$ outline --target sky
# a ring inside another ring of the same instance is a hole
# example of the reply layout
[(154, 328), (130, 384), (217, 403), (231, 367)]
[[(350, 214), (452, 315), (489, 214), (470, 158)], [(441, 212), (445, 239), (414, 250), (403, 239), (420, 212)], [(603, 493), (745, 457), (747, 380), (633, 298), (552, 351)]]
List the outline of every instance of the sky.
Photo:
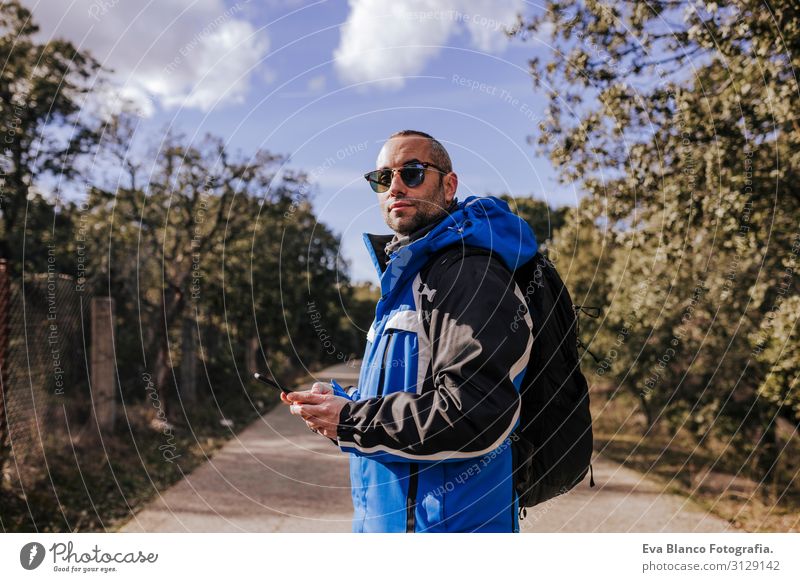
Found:
[(313, 202), (318, 218), (342, 238), (341, 255), (348, 261), (353, 280), (378, 282), (362, 241), (361, 232), (387, 232), (375, 196), (361, 175), (374, 168), (379, 148), (388, 135), (400, 129), (418, 129), (435, 135), (450, 152), (459, 181), (458, 197), (503, 193), (538, 198), (554, 206), (575, 204), (579, 194), (570, 184), (559, 184), (551, 164), (528, 141), (539, 133), (537, 125), (545, 110), (545, 94), (535, 92), (527, 61), (547, 49), (538, 39), (508, 39), (503, 31), (521, 13), (532, 14), (537, 5), (523, 0), (282, 0), (126, 0), (24, 0), (40, 27), (40, 40), (62, 37), (94, 55), (110, 72), (116, 91), (103, 100), (112, 111), (120, 94), (135, 104), (145, 132), (157, 133), (171, 127), (198, 141), (208, 132), (222, 137), (231, 147), (251, 154), (260, 148), (289, 156), (288, 167), (308, 171), (313, 181)]

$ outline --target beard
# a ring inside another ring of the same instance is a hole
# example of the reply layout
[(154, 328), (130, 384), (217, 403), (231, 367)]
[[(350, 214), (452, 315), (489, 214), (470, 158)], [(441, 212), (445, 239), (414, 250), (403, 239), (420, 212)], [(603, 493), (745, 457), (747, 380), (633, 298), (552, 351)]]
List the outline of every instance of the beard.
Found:
[(397, 215), (393, 215), (388, 206), (383, 209), (384, 220), (389, 227), (395, 232), (402, 235), (408, 235), (434, 222), (446, 214), (446, 207), (444, 188), (440, 187), (436, 192), (433, 199), (413, 199), (413, 213), (411, 216)]

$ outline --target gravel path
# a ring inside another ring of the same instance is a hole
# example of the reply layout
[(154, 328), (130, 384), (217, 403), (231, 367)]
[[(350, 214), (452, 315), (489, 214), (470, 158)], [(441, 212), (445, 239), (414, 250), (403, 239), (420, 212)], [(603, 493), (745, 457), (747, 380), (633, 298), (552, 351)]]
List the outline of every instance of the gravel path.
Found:
[[(284, 407), (280, 406), (249, 426), (218, 451), (210, 461), (152, 501), (120, 529), (125, 532), (350, 532), (351, 508), (347, 457), (330, 442), (312, 433)], [(731, 529), (727, 522), (702, 510), (682, 497), (664, 492), (662, 486), (638, 473), (606, 459), (597, 458), (594, 463), (595, 488), (590, 488), (587, 480), (566, 495), (531, 509), (522, 523), (522, 532), (719, 532)], [(322, 371), (317, 378), (327, 381), (331, 376), (344, 385), (357, 383), (357, 369), (341, 365)]]

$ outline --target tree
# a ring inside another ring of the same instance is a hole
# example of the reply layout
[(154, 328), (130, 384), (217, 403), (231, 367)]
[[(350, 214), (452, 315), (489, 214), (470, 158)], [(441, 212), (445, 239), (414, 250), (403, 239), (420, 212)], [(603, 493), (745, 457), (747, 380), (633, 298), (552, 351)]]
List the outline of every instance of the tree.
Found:
[(336, 337), (337, 351), (349, 356), (354, 347), (349, 328), (340, 319), (341, 294), (349, 295), (347, 269), (337, 258), (339, 239), (315, 217), (309, 198), (310, 187), (304, 173), (285, 168), (285, 158), (262, 150), (251, 156), (232, 151), (219, 138), (211, 136), (192, 144), (184, 136), (168, 133), (154, 150), (143, 154), (134, 146), (135, 122), (125, 115), (109, 124), (102, 151), (117, 171), (108, 173), (89, 193), (84, 229), (91, 233), (92, 263), (99, 266), (88, 286), (117, 298), (121, 320), (119, 341), (127, 348), (120, 376), (132, 381), (143, 372), (151, 373), (162, 406), (174, 423), (182, 419), (175, 405), (191, 404), (197, 391), (199, 366), (207, 377), (215, 398), (230, 394), (237, 385), (247, 387), (252, 367), (275, 372), (286, 380), (297, 371), (328, 361), (309, 310), (310, 302), (323, 315), (328, 335)]
[(773, 396), (794, 392), (800, 364), (794, 351), (780, 351), (781, 373), (768, 381), (768, 352), (752, 340), (779, 303), (780, 325), (770, 326), (768, 345), (784, 345), (798, 317), (786, 309), (800, 292), (792, 265), (796, 264), (800, 185), (800, 93), (795, 74), (800, 62), (800, 8), (792, 1), (707, 2), (664, 0), (646, 2), (548, 1), (541, 13), (520, 19), (517, 35), (546, 38), (553, 50), (530, 61), (535, 83), (548, 91), (547, 116), (535, 141), (557, 166), (564, 181), (579, 181), (596, 209), (594, 223), (612, 234), (608, 318), (600, 333), (609, 349), (623, 328), (626, 334), (615, 369), (617, 379), (639, 396), (649, 429), (661, 421), (691, 430), (701, 443), (715, 434), (751, 443), (762, 468), (773, 464), (770, 426), (779, 412), (796, 420), (796, 399)]
[[(31, 13), (16, 0), (0, 3), (0, 164), (0, 257), (10, 277), (16, 279), (27, 269), (34, 272), (46, 270), (48, 248), (44, 244), (60, 245), (71, 230), (69, 217), (56, 214), (54, 197), (44, 195), (40, 180), (49, 175), (69, 179), (77, 175), (75, 159), (94, 148), (98, 140), (95, 121), (91, 115), (81, 111), (83, 97), (90, 91), (90, 79), (100, 71), (99, 65), (88, 53), (77, 50), (70, 42), (55, 39), (41, 44), (33, 39), (39, 28), (31, 21)], [(8, 329), (3, 329), (0, 362), (3, 385), (0, 389), (0, 401), (6, 398), (5, 391), (15, 388), (5, 385), (9, 366)], [(5, 459), (6, 413), (4, 405), (0, 402), (0, 474)]]
[(21, 271), (22, 243), (25, 232), (24, 222), (29, 195), (37, 183), (49, 174), (68, 181), (78, 174), (76, 158), (91, 151), (99, 141), (98, 123), (82, 109), (84, 97), (90, 92), (92, 81), (100, 71), (100, 66), (86, 51), (79, 51), (69, 42), (57, 39), (41, 44), (33, 39), (39, 28), (31, 19), (31, 13), (16, 0), (0, 4), (0, 60), (3, 64), (0, 75), (0, 151), (0, 258), (13, 259), (11, 266), (15, 274)]
[(544, 201), (528, 197), (513, 197), (507, 194), (498, 196), (508, 203), (512, 211), (525, 219), (532, 228), (540, 245), (544, 245), (548, 240), (552, 238), (554, 233), (563, 226), (568, 209), (564, 207), (553, 209)]
[[(250, 159), (230, 152), (221, 139), (209, 136), (195, 146), (181, 136), (168, 133), (161, 142), (146, 182), (141, 175), (144, 164), (135, 160), (130, 123), (118, 122), (108, 135), (110, 152), (118, 157), (126, 181), (116, 188), (94, 188), (90, 195), (89, 205), (99, 220), (109, 226), (108, 236), (111, 245), (122, 243), (122, 253), (113, 253), (120, 263), (106, 265), (110, 280), (115, 279), (115, 271), (128, 278), (135, 274), (145, 312), (140, 315), (151, 323), (143, 328), (142, 346), (152, 347), (152, 376), (163, 406), (172, 414), (171, 406), (177, 399), (170, 392), (172, 363), (171, 336), (180, 347), (185, 318), (190, 318), (188, 329), (194, 327), (194, 312), (187, 308), (203, 296), (204, 280), (220, 276), (225, 248), (245, 235), (250, 216), (236, 208), (236, 198), (254, 198), (270, 188), (280, 157), (260, 151)], [(129, 248), (130, 235), (136, 233), (136, 250)], [(195, 387), (185, 387), (190, 393)]]

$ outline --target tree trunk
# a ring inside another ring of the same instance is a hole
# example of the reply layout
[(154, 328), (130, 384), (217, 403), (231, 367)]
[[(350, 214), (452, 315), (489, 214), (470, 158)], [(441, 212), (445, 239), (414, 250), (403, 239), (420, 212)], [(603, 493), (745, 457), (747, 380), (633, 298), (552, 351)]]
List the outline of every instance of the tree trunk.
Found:
[(158, 393), (161, 405), (164, 412), (165, 419), (173, 423), (180, 420), (174, 416), (169, 396), (170, 392), (167, 388), (170, 381), (171, 372), (169, 346), (169, 331), (180, 316), (184, 306), (183, 294), (178, 291), (170, 289), (164, 292), (160, 313), (163, 317), (163, 329), (156, 333), (157, 351), (154, 374)]
[(769, 414), (762, 414), (762, 420), (767, 425), (761, 436), (758, 448), (756, 465), (760, 474), (757, 476), (762, 484), (762, 493), (765, 499), (774, 498), (777, 491), (777, 484), (780, 474), (778, 465), (780, 458), (780, 442), (776, 428), (776, 419), (771, 418)]
[(252, 335), (247, 345), (246, 362), (248, 371), (251, 376), (257, 372), (263, 373), (268, 370), (267, 362), (262, 361), (261, 354), (261, 347), (259, 339), (256, 335)]
[(640, 402), (642, 410), (645, 416), (647, 429), (646, 429), (645, 434), (649, 434), (655, 429), (656, 421), (653, 415), (651, 407), (643, 397)]
[(196, 403), (197, 397), (197, 331), (194, 316), (188, 315), (183, 319), (182, 326), (181, 351), (181, 371), (180, 396), (183, 403), (188, 404)]
[(158, 334), (158, 346), (154, 370), (154, 378), (160, 406), (163, 416), (159, 419), (163, 421), (168, 421), (171, 410), (168, 397), (167, 383), (169, 380), (170, 372), (167, 335), (167, 330), (165, 329), (162, 334)]

